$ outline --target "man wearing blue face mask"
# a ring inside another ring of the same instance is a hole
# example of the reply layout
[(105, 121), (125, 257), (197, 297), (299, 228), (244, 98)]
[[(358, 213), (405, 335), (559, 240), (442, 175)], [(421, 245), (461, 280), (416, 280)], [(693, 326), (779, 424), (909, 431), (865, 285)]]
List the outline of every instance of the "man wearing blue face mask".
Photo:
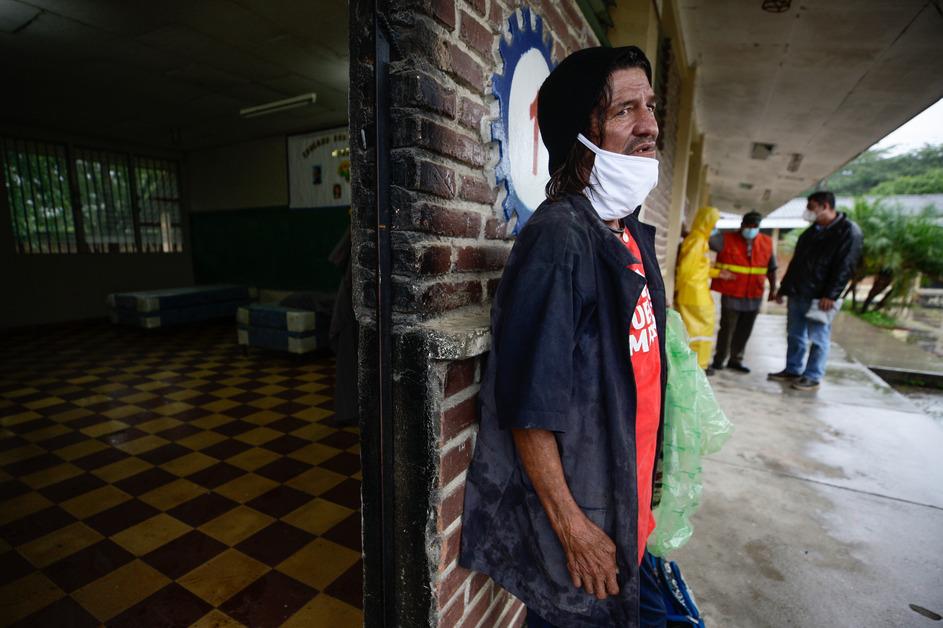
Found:
[(728, 271), (733, 276), (717, 277), (712, 281), (711, 289), (721, 293), (721, 318), (714, 358), (708, 374), (726, 368), (743, 373), (749, 373), (750, 369), (743, 363), (745, 349), (762, 302), (765, 279), (770, 283), (770, 300), (775, 296), (777, 289), (777, 265), (771, 237), (760, 233), (761, 214), (752, 210), (743, 216), (740, 229), (736, 232), (720, 233), (711, 236), (709, 243), (711, 249), (718, 253), (715, 267)]
[(486, 574), (525, 603), (529, 627), (666, 626), (666, 612), (644, 547), (655, 523), (652, 513), (655, 459), (661, 440), (666, 374), (664, 359), (665, 289), (655, 254), (654, 228), (638, 221), (639, 207), (657, 182), (655, 99), (649, 62), (638, 47), (584, 49), (569, 56), (547, 77), (538, 95), (538, 124), (550, 156), (547, 197), (518, 235), (492, 305), (492, 346), (480, 391), (481, 421), (466, 487), (460, 565)]

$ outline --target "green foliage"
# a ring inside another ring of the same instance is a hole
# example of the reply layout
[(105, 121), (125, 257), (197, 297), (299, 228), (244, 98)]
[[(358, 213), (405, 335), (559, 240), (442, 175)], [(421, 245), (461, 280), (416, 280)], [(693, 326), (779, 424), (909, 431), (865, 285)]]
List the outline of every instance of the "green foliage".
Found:
[(862, 313), (853, 312), (856, 316), (874, 326), (887, 329), (892, 329), (897, 327), (897, 322), (896, 318), (882, 311), (874, 310)]
[(788, 254), (792, 254), (794, 251), (800, 236), (805, 229), (803, 228), (794, 228), (782, 235), (777, 247), (780, 255)]
[[(930, 206), (917, 215), (905, 215), (880, 200), (870, 201), (859, 197), (848, 211), (849, 216), (861, 227), (864, 237), (863, 256), (854, 279), (854, 284), (869, 276), (874, 277), (877, 285), (890, 287), (890, 294), (877, 305), (879, 309), (884, 303), (907, 297), (918, 275), (922, 274), (933, 277), (943, 277), (943, 228), (937, 223), (939, 216), (936, 210)], [(865, 312), (876, 294), (871, 294), (862, 306), (861, 311)]]
[(62, 156), (18, 149), (11, 147), (2, 156), (3, 170), (11, 216), (15, 243), (18, 250), (32, 252), (51, 252), (59, 250), (75, 250), (75, 229), (69, 195), (66, 163)]
[(907, 175), (883, 182), (872, 188), (871, 193), (877, 195), (918, 194), (931, 194), (943, 192), (943, 167), (931, 169), (919, 175)]
[[(921, 194), (926, 193), (943, 193), (943, 145), (926, 145), (919, 149), (905, 154), (894, 156), (887, 156), (887, 149), (870, 150), (863, 153), (828, 178), (827, 188), (837, 195), (851, 195), (905, 193)], [(901, 190), (919, 189), (921, 191), (889, 191), (897, 189), (893, 182), (903, 178), (907, 181), (899, 185)], [(885, 184), (888, 191), (879, 192), (876, 188)]]

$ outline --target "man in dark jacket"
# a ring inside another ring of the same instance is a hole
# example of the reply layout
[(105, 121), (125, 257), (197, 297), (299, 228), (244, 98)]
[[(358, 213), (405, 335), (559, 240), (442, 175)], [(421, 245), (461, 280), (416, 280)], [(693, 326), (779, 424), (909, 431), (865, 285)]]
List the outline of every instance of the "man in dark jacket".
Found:
[[(835, 197), (831, 192), (819, 191), (809, 196), (804, 217), (813, 224), (800, 236), (792, 259), (775, 299), (782, 304), (783, 297), (788, 297), (787, 325), (787, 361), (785, 370), (769, 374), (769, 379), (787, 382), (795, 389), (809, 391), (817, 389), (824, 375), (829, 350), (831, 322), (840, 305), (836, 303), (852, 275), (862, 251), (863, 237), (860, 228), (844, 214), (835, 210)], [(809, 312), (814, 308), (822, 313), (813, 318)], [(811, 347), (806, 361), (806, 349), (811, 342)]]
[(492, 346), (481, 388), (481, 425), (467, 481), (460, 565), (484, 573), (527, 604), (529, 626), (665, 626), (665, 610), (644, 556), (646, 540), (655, 524), (651, 512), (655, 454), (660, 444), (665, 378), (664, 346), (665, 292), (654, 249), (654, 228), (638, 222), (638, 207), (657, 182), (655, 100), (648, 61), (638, 47), (585, 49), (568, 57), (548, 76), (539, 93), (538, 123), (550, 157), (548, 196), (520, 233), (509, 258), (492, 309)]

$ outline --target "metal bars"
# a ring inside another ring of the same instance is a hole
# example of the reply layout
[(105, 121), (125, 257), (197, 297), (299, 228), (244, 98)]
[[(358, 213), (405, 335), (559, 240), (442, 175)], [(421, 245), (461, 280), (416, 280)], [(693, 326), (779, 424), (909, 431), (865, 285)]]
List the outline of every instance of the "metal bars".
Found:
[(0, 157), (7, 195), (15, 249), (20, 253), (78, 253), (76, 233), (71, 208), (68, 181), (68, 163), (63, 145), (2, 138), (0, 142)]
[(73, 148), (64, 144), (7, 138), (0, 138), (0, 171), (4, 178), (16, 251), (23, 254), (50, 253), (154, 253), (182, 251), (181, 205), (178, 166), (175, 161), (87, 148)]
[(134, 162), (134, 166), (142, 244), (144, 251), (177, 252), (182, 251), (182, 237), (180, 207), (181, 203), (176, 163), (171, 161), (137, 157)]
[(131, 199), (131, 187), (128, 162), (124, 155), (87, 149), (78, 149), (75, 158), (75, 167), (78, 175), (80, 199), (82, 208), (83, 222), (87, 226), (86, 241), (91, 252), (136, 252), (133, 213)]

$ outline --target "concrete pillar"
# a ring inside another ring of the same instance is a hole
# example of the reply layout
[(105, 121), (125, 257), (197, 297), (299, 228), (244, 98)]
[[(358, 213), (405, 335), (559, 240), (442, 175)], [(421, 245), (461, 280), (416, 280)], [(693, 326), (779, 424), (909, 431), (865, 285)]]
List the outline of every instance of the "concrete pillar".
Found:
[(695, 125), (690, 153), (691, 157), (689, 162), (686, 195), (685, 215), (682, 220), (682, 224), (689, 224), (697, 208), (702, 206), (702, 190), (706, 180), (707, 166), (703, 163), (704, 143), (704, 135), (698, 132)]
[(629, 0), (624, 2), (619, 2), (616, 6), (611, 8), (609, 13), (614, 25), (608, 32), (608, 39), (614, 47), (620, 46), (635, 45), (643, 50), (654, 68), (657, 63), (659, 19), (653, 0)]
[(691, 145), (694, 123), (694, 99), (696, 70), (690, 67), (683, 75), (682, 95), (675, 157), (673, 166), (674, 174), (672, 182), (670, 209), (667, 232), (667, 262), (663, 271), (666, 284), (666, 290), (670, 300), (673, 295), (677, 245), (680, 239), (682, 220), (683, 222), (689, 169), (691, 158)]

